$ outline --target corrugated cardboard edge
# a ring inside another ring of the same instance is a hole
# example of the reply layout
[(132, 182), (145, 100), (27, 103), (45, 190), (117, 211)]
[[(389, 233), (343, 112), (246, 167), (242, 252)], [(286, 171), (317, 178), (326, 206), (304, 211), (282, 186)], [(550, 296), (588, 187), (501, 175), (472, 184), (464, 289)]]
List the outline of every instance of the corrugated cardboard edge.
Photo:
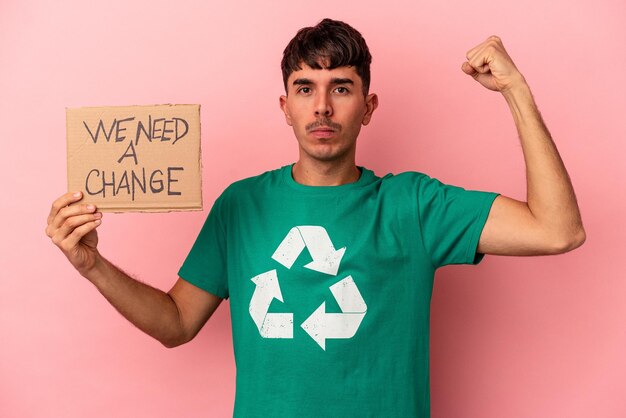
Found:
[(201, 104), (198, 103), (198, 113), (199, 135), (199, 150), (198, 154), (199, 162), (199, 166), (200, 174), (199, 172), (200, 182), (200, 207), (197, 209), (190, 209), (195, 210), (203, 211), (203, 175), (204, 169), (203, 171), (202, 156), (202, 133)]
[[(199, 153), (198, 151), (199, 164), (200, 196), (199, 201), (199, 205), (174, 207), (164, 209), (152, 207), (148, 205), (143, 205), (142, 207), (121, 205), (117, 206), (110, 206), (105, 209), (100, 210), (100, 212), (115, 213), (165, 213), (183, 211), (203, 211), (203, 179), (202, 148), (202, 137), (201, 104), (197, 103), (176, 103), (178, 104), (167, 103), (163, 104), (131, 105), (104, 105), (92, 106), (70, 107), (65, 107), (66, 125), (66, 174), (67, 188), (68, 192), (73, 192), (76, 190), (69, 190), (70, 177), (69, 174), (69, 161), (70, 157), (69, 142), (69, 132), (67, 131), (68, 121), (68, 110), (85, 109), (90, 109), (104, 107), (133, 107), (156, 106), (175, 106), (180, 105), (197, 106), (198, 111), (199, 139)], [(82, 191), (84, 199), (84, 191)]]
[(68, 110), (73, 108), (66, 107), (65, 110), (66, 121), (65, 125), (66, 135), (65, 143), (66, 147), (66, 182), (68, 193), (77, 191), (75, 190), (70, 190), (70, 172), (69, 167), (70, 157), (69, 136), (69, 132), (67, 128), (69, 123), (69, 119)]

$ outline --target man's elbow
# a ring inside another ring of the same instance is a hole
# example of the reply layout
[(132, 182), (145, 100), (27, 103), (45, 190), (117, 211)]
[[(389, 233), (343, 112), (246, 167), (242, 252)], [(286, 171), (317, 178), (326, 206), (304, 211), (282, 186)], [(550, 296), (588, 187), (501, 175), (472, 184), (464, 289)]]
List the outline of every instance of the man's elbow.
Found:
[(165, 347), (171, 349), (185, 344), (193, 339), (195, 335), (192, 336), (184, 334), (180, 331), (179, 333), (165, 337), (157, 338), (160, 343)]
[(160, 340), (160, 343), (165, 347), (169, 349), (171, 349), (179, 346), (183, 344), (184, 343), (172, 340)]
[(581, 246), (585, 242), (586, 238), (586, 234), (584, 228), (581, 226), (574, 231), (562, 236), (555, 240), (550, 252), (553, 254), (562, 254), (573, 250)]
[(159, 340), (161, 344), (165, 347), (170, 349), (173, 348), (177, 347), (186, 343), (190, 340), (184, 339), (180, 338), (182, 339), (167, 339)]

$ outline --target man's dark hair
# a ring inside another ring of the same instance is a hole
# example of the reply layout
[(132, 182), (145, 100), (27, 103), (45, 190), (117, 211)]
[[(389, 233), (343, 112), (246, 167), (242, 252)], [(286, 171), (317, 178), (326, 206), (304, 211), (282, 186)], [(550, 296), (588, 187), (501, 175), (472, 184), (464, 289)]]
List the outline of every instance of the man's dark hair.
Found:
[(363, 94), (368, 95), (370, 80), (370, 66), (372, 58), (366, 43), (361, 34), (355, 29), (346, 23), (326, 18), (313, 27), (307, 27), (300, 29), (284, 50), (281, 66), (285, 90), (288, 91), (287, 81), (292, 72), (301, 70), (301, 62), (315, 69), (332, 69), (344, 66), (354, 66), (356, 71), (363, 83)]

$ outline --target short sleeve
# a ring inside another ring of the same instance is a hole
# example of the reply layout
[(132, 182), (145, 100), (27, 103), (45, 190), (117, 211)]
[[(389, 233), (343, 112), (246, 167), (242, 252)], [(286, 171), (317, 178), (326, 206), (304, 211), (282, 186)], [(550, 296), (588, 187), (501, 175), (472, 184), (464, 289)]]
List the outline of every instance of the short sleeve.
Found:
[(198, 287), (221, 298), (229, 298), (228, 284), (226, 236), (221, 219), (223, 200), (222, 196), (215, 202), (197, 238), (178, 273), (181, 278)]
[(460, 187), (443, 184), (438, 180), (424, 175), (418, 189), (418, 208), (424, 245), (432, 263), (435, 268), (451, 264), (477, 264), (483, 259), (484, 255), (476, 252), (481, 233), (488, 217), (493, 202), (499, 193), (470, 190), (466, 190)]

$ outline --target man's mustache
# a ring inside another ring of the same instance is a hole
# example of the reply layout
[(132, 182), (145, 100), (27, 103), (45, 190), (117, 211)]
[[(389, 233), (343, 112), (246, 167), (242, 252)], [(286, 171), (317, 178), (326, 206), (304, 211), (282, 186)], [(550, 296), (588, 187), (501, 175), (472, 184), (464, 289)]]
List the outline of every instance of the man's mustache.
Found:
[(317, 120), (305, 126), (306, 132), (310, 132), (315, 129), (322, 127), (328, 127), (334, 130), (339, 130), (342, 128), (341, 124), (335, 123), (331, 121), (328, 117), (324, 117), (322, 118)]

